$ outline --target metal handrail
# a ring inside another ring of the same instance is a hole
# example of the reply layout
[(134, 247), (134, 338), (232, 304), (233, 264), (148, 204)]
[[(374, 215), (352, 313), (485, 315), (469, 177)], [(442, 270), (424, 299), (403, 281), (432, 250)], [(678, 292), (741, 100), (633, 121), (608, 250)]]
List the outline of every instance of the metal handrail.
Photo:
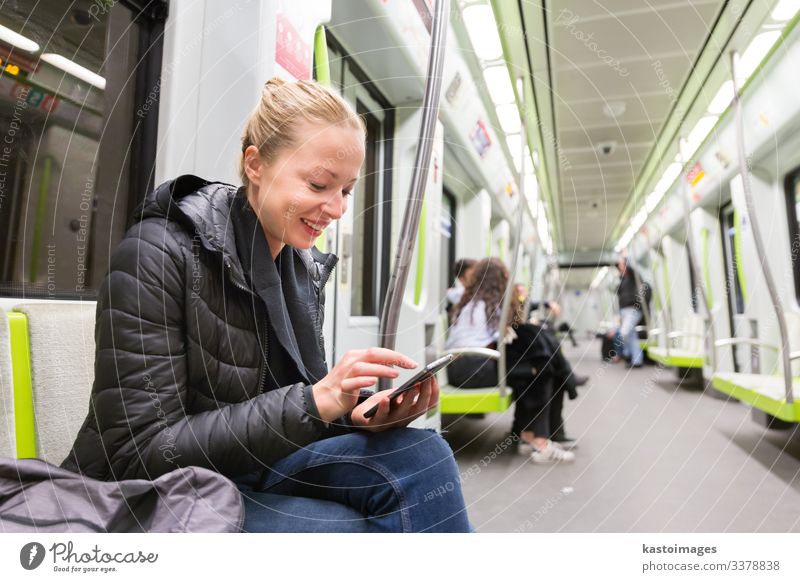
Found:
[(457, 356), (472, 355), (485, 357), (489, 359), (500, 360), (501, 358), (501, 352), (490, 348), (480, 347), (465, 347), (463, 348), (453, 348), (445, 350), (439, 353), (439, 357), (451, 354)]
[(725, 338), (715, 342), (716, 346), (721, 347), (740, 344), (748, 344), (752, 346), (767, 348), (777, 352), (781, 348), (773, 344), (770, 344), (756, 338)]
[(784, 385), (787, 404), (794, 404), (792, 375), (787, 324), (776, 285), (767, 260), (767, 254), (760, 230), (751, 187), (749, 170), (747, 166), (744, 142), (743, 116), (741, 99), (738, 86), (736, 72), (736, 52), (732, 51), (730, 55), (731, 63), (731, 73), (733, 86), (738, 160), (746, 208), (756, 249), (763, 274), (778, 323), (781, 341), (780, 350), (783, 366)]
[[(708, 317), (708, 323), (705, 330), (708, 335), (708, 344), (711, 349), (707, 350), (707, 354), (712, 372), (716, 369), (717, 355), (714, 321), (706, 291), (703, 285), (696, 282), (704, 281), (695, 257), (694, 249), (696, 248), (690, 214), (691, 214), (687, 176), (681, 172), (680, 180), (682, 185), (681, 190), (683, 201), (683, 207), (687, 238), (686, 239), (687, 251), (689, 258), (689, 266), (692, 272), (694, 280), (697, 284), (696, 289), (701, 300), (705, 311)], [(680, 162), (682, 166), (687, 162), (684, 156), (685, 145), (684, 139), (680, 137), (679, 147)]]
[[(449, 11), (449, 0), (436, 0), (433, 18), (429, 56), (422, 110), (422, 118), (409, 196), (398, 240), (398, 248), (381, 318), (379, 334), (382, 348), (394, 349), (405, 287), (407, 282), (414, 244), (417, 238), (432, 150), (436, 123), (438, 116), (444, 61), (444, 52)], [(391, 389), (391, 379), (382, 379), (378, 389)]]
[(684, 337), (699, 337), (704, 338), (706, 334), (698, 332), (690, 332), (676, 331), (674, 332), (670, 332), (667, 336), (668, 339), (678, 339)]

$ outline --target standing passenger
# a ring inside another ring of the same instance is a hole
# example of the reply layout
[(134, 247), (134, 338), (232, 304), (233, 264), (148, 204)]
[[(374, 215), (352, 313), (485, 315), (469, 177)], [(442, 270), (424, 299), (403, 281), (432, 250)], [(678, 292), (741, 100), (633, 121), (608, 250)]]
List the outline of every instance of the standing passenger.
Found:
[[(438, 385), (433, 378), (421, 384), (398, 403), (389, 404), (388, 391), (360, 397), (360, 390), (375, 385), (379, 377), (396, 378), (395, 366), (411, 369), (417, 365), (405, 355), (378, 347), (347, 352), (329, 372), (325, 362), (323, 336), (324, 288), (337, 259), (314, 248), (315, 240), (345, 212), (365, 156), (365, 125), (336, 93), (313, 82), (270, 80), (243, 131), (240, 166), (241, 188), (184, 175), (149, 193), (133, 225), (114, 253), (97, 305), (95, 377), (88, 416), (63, 467), (103, 480), (154, 478), (181, 466), (202, 466), (235, 480), (243, 494), (246, 531), (314, 531), (465, 532), (470, 530), (455, 462), (447, 443), (433, 431), (405, 428), (438, 402)], [(369, 420), (363, 414), (376, 403), (379, 412)], [(428, 495), (445, 487), (448, 495)]]
[(633, 270), (626, 259), (622, 258), (617, 263), (621, 278), (617, 291), (617, 295), (620, 311), (620, 320), (619, 337), (624, 346), (618, 346), (617, 353), (623, 352), (630, 357), (630, 367), (641, 368), (643, 364), (643, 353), (636, 328), (642, 317), (642, 298), (637, 287), (636, 278)]

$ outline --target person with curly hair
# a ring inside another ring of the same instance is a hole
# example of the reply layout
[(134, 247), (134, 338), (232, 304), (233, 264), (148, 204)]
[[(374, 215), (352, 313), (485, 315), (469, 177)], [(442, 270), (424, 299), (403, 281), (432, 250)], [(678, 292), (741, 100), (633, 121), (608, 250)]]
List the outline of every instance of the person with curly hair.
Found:
[[(509, 273), (503, 262), (491, 257), (479, 261), (473, 268), (465, 292), (454, 311), (454, 319), (446, 344), (447, 349), (470, 347), (496, 348), (500, 341), (507, 343), (506, 358), (508, 374), (504, 380), (513, 388), (515, 407), (512, 433), (519, 436), (522, 451), (531, 450), (531, 461), (538, 463), (570, 462), (574, 460), (574, 455), (549, 439), (549, 408), (553, 393), (556, 375), (554, 362), (560, 362), (564, 357), (547, 342), (540, 327), (522, 322), (522, 304), (518, 301), (511, 301), (507, 327), (502, 334), (499, 329), (504, 295), (509, 284)], [(447, 368), (448, 380), (451, 385), (462, 388), (475, 388), (496, 386), (498, 382), (497, 361), (478, 355), (465, 355), (460, 357)]]

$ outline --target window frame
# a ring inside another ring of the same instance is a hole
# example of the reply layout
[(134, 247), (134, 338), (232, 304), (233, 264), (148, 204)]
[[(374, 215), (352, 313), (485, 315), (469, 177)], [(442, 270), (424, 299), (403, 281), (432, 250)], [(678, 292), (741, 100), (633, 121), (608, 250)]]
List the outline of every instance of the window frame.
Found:
[(789, 237), (789, 251), (793, 270), (795, 293), (795, 300), (800, 304), (800, 225), (797, 214), (797, 204), (796, 195), (800, 193), (800, 165), (786, 174), (784, 181), (784, 193), (787, 210), (787, 217)]
[[(359, 91), (364, 93), (369, 101), (374, 102), (383, 115), (382, 121), (376, 117), (381, 124), (382, 134), (380, 138), (382, 153), (379, 166), (380, 178), (380, 190), (377, 194), (377, 202), (381, 210), (374, 226), (376, 239), (381, 246), (376, 262), (377, 274), (373, 274), (374, 304), (376, 308), (376, 314), (354, 315), (352, 303), (348, 312), (352, 324), (380, 319), (391, 272), (391, 244), (393, 197), (393, 150), (395, 122), (395, 110), (377, 86), (350, 55), (334, 34), (328, 31), (327, 40), (329, 50), (337, 62), (331, 64), (331, 80), (339, 92), (344, 94), (346, 86), (345, 78), (350, 75), (357, 80)], [(353, 106), (357, 108), (360, 100), (358, 95)], [(366, 109), (373, 110), (368, 103), (362, 102)], [(356, 273), (351, 273), (349, 277), (351, 284)]]

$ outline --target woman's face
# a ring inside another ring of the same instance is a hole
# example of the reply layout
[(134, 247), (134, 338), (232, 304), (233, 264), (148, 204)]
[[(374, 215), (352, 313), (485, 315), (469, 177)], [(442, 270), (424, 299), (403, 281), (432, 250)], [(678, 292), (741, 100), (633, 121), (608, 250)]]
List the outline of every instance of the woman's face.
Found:
[(267, 165), (254, 145), (245, 150), (246, 169), (249, 180), (248, 199), (258, 216), (274, 259), (286, 244), (299, 249), (309, 249), (329, 224), (343, 215), (365, 156), (363, 131), (354, 128), (332, 125), (318, 125), (303, 121), (295, 133), (296, 148), (283, 150)]

